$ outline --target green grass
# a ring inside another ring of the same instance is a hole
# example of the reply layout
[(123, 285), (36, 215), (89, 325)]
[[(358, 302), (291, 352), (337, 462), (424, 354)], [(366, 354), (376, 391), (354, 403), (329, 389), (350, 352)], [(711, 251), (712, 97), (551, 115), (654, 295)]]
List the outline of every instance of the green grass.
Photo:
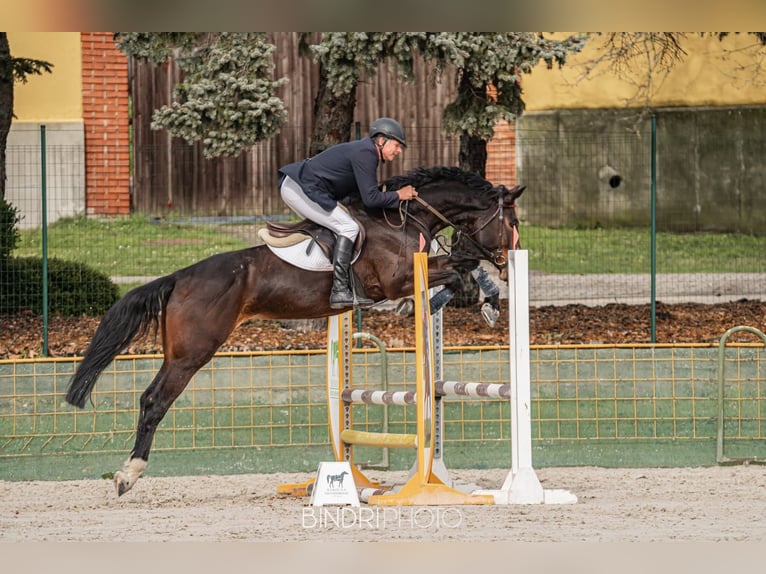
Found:
[[(651, 262), (651, 237), (647, 229), (551, 229), (540, 227), (522, 227), (520, 233), (523, 247), (530, 252), (530, 269), (552, 273), (574, 273), (583, 274), (606, 273), (649, 273)], [(685, 234), (658, 233), (656, 241), (657, 273), (766, 273), (766, 236), (705, 233)]]
[[(216, 253), (239, 249), (250, 245), (228, 232), (225, 225), (182, 224), (135, 216), (106, 220), (97, 220), (80, 217), (63, 219), (50, 226), (48, 234), (48, 256), (84, 262), (112, 276), (154, 276), (167, 274)], [(648, 229), (552, 229), (524, 225), (520, 231), (523, 246), (530, 251), (530, 269), (552, 273), (650, 273), (650, 235)], [(766, 236), (704, 233), (684, 234), (659, 233), (657, 237), (657, 273), (707, 273), (711, 272), (766, 273)], [(41, 256), (42, 235), (39, 230), (21, 232), (21, 242), (13, 256)]]
[[(129, 217), (101, 220), (79, 217), (62, 219), (51, 225), (48, 231), (48, 253), (50, 257), (83, 262), (112, 276), (153, 276), (166, 274), (217, 253), (239, 249), (249, 245), (224, 232), (220, 226), (181, 224), (164, 221), (156, 221), (138, 214)], [(14, 256), (40, 256), (42, 251), (42, 233), (38, 230), (22, 231), (19, 247), (13, 252)]]

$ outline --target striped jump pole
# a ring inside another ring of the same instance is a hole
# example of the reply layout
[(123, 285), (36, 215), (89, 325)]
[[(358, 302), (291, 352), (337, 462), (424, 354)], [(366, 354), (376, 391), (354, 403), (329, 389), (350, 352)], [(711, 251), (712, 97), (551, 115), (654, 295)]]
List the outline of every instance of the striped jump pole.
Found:
[(485, 383), (445, 381), (436, 381), (436, 392), (437, 396), (464, 396), (480, 398), (501, 399), (510, 399), (511, 393), (511, 384)]
[[(510, 384), (458, 382), (452, 381), (436, 381), (434, 386), (436, 397), (452, 396), (464, 396), (481, 398), (510, 399)], [(382, 391), (351, 389), (344, 389), (341, 394), (343, 401), (350, 403), (360, 403), (380, 405), (399, 405), (403, 406), (416, 404), (417, 397), (415, 391)]]

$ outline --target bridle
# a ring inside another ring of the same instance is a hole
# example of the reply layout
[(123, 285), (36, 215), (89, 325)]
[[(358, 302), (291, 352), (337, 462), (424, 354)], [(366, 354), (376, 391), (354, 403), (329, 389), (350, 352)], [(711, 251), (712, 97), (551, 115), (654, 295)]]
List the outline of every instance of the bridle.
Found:
[[(495, 210), (488, 216), (486, 221), (470, 232), (462, 226), (452, 222), (431, 205), (419, 196), (414, 197), (414, 199), (447, 225), (453, 227), (457, 233), (457, 239), (464, 237), (483, 255), (486, 260), (493, 264), (498, 271), (503, 272), (508, 259), (508, 251), (519, 247), (518, 235), (518, 220), (514, 217), (512, 221), (507, 210), (515, 210), (515, 203), (506, 204), (506, 193), (501, 192), (498, 196), (498, 204)], [(493, 222), (496, 218), (500, 220), (498, 243), (499, 247), (492, 252), (477, 241), (474, 236)], [(502, 191), (506, 188), (502, 186)]]

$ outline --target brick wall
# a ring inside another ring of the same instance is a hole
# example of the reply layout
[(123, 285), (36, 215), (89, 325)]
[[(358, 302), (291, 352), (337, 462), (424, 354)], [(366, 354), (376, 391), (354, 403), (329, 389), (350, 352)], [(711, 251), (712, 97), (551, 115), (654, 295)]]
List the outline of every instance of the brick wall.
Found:
[(498, 122), (495, 127), (494, 137), (487, 143), (487, 159), (485, 169), (485, 178), (495, 185), (503, 184), (509, 187), (517, 183), (516, 162), (516, 122)]
[[(501, 121), (496, 123), (493, 138), (487, 143), (487, 158), (485, 168), (485, 178), (494, 185), (505, 185), (509, 187), (516, 184), (516, 122), (507, 122)], [(488, 96), (495, 101), (496, 90), (491, 84), (488, 88)]]
[(112, 32), (82, 32), (81, 36), (82, 56), (82, 94), (85, 137), (86, 209), (87, 215), (119, 215), (128, 214), (130, 210), (130, 168), (129, 137), (128, 70), (127, 57), (115, 47)]

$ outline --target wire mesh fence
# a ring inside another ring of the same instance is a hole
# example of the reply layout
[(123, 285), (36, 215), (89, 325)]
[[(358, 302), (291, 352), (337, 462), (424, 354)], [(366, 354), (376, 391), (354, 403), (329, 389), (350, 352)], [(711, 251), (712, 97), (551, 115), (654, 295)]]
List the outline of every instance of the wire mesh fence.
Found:
[[(762, 343), (728, 345), (723, 356), (727, 367), (725, 381), (719, 381), (717, 351), (713, 345), (614, 346), (610, 345), (539, 347), (531, 348), (531, 429), (536, 466), (659, 466), (709, 465), (716, 462), (716, 433), (720, 423), (730, 458), (766, 459), (766, 398), (763, 387), (766, 359)], [(321, 351), (223, 353), (199, 372), (159, 425), (153, 446), (152, 473), (311, 471), (331, 453), (328, 430), (325, 353)], [(0, 362), (0, 479), (98, 476), (122, 463), (133, 445), (140, 398), (162, 362), (159, 356), (122, 356), (107, 369), (94, 390), (93, 403), (83, 411), (64, 403), (61, 397), (78, 358)], [(445, 462), (455, 468), (507, 467), (511, 461), (509, 400), (468, 397), (446, 397), (444, 420)], [(381, 353), (366, 348), (353, 350), (353, 386), (360, 389), (379, 390), (383, 379), (389, 391), (414, 390), (417, 369), (413, 349), (389, 349), (384, 363)], [(443, 362), (445, 380), (505, 383), (510, 379), (507, 347), (447, 347)], [(354, 405), (353, 428), (373, 432), (414, 433), (417, 419), (414, 406)], [(388, 459), (392, 470), (411, 467), (415, 452), (393, 448)], [(378, 464), (381, 450), (360, 446), (355, 451), (356, 462)]]
[[(685, 301), (711, 302), (766, 298), (766, 207), (761, 200), (764, 174), (757, 159), (766, 155), (761, 134), (692, 132), (694, 147), (678, 145), (681, 134), (662, 123), (655, 146), (647, 128), (633, 133), (621, 128), (593, 131), (518, 125), (512, 137), (498, 138), (489, 144), (486, 177), (495, 184), (523, 183), (528, 189), (519, 201), (522, 246), (530, 252), (530, 299), (533, 305), (570, 303), (601, 304), (609, 302), (648, 303), (653, 297), (666, 303)], [(285, 154), (260, 154), (270, 161), (235, 170), (242, 160), (219, 160), (208, 165), (193, 152), (169, 163), (159, 150), (141, 149), (133, 153), (152, 174), (140, 185), (123, 191), (133, 197), (164, 197), (173, 192), (172, 206), (163, 201), (133, 202), (133, 213), (123, 215), (94, 214), (89, 206), (82, 146), (53, 146), (46, 148), (47, 175), (42, 178), (40, 146), (10, 146), (6, 158), (9, 174), (8, 199), (18, 211), (19, 242), (0, 264), (0, 315), (29, 312), (100, 315), (125, 290), (214, 254), (259, 243), (256, 232), (265, 218), (291, 217), (278, 196), (274, 158)], [(448, 138), (434, 139), (433, 129), (412, 130), (405, 157), (385, 167), (387, 174), (418, 167), (434, 146), (440, 146), (440, 157), (458, 158), (459, 142)], [(223, 189), (205, 189), (202, 177), (183, 178), (202, 171), (220, 171)], [(141, 204), (166, 206), (143, 211), (134, 208)], [(61, 266), (60, 261), (76, 261), (83, 267)], [(192, 194), (184, 192), (183, 185), (197, 185)], [(251, 171), (271, 175), (263, 178), (250, 177)]]

